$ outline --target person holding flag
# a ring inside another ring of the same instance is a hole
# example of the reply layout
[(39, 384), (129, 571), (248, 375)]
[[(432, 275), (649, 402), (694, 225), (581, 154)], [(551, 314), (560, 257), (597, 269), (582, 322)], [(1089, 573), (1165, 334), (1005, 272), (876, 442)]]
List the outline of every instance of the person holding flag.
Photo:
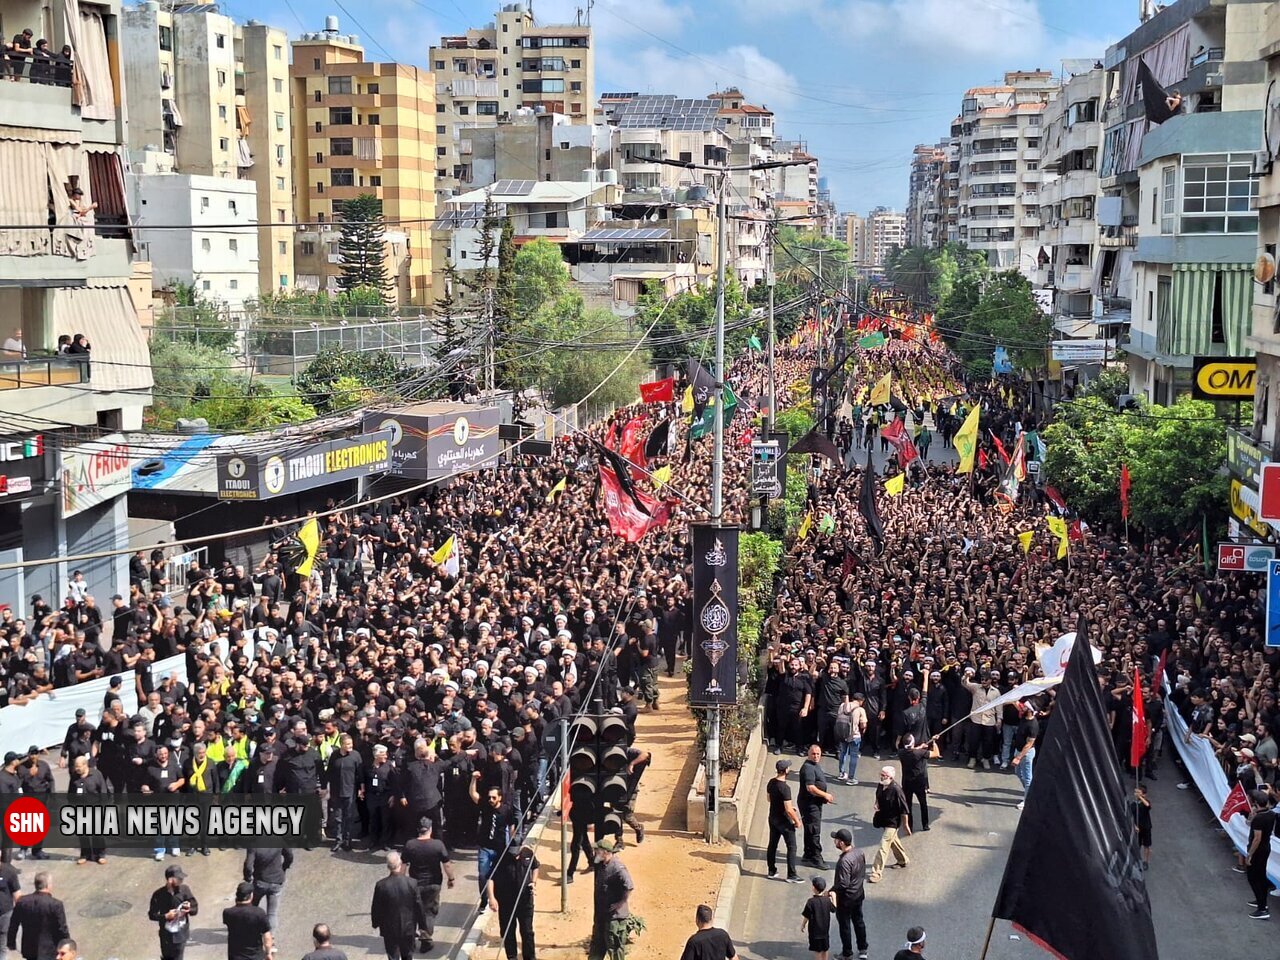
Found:
[(953, 443), (959, 457), (959, 464), (956, 469), (956, 474), (968, 474), (972, 472), (978, 444), (979, 430), (980, 405), (975, 404), (969, 412), (962, 425), (955, 435)]

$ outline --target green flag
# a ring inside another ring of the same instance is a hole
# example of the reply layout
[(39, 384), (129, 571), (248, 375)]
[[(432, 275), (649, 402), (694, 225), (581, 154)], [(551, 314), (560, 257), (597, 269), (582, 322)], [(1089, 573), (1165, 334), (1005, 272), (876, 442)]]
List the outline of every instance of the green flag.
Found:
[(834, 518), (828, 513), (823, 516), (819, 522), (818, 527), (820, 533), (829, 535), (835, 531), (836, 526)]
[(858, 341), (858, 345), (864, 349), (871, 349), (885, 346), (886, 340), (885, 335), (881, 332), (876, 332), (863, 337)]
[(751, 335), (748, 342), (748, 345), (750, 349), (758, 351), (762, 350), (762, 345), (759, 339), (756, 335)]
[(1206, 573), (1212, 573), (1213, 569), (1213, 559), (1210, 552), (1210, 545), (1207, 526), (1207, 516), (1202, 513), (1202, 546), (1204, 566)]
[[(713, 395), (708, 402), (701, 419), (692, 424), (690, 430), (690, 438), (696, 440), (711, 433), (714, 429), (715, 399)], [(737, 406), (737, 398), (730, 387), (726, 384), (724, 388), (724, 397), (725, 401), (723, 423), (727, 427), (734, 417)]]

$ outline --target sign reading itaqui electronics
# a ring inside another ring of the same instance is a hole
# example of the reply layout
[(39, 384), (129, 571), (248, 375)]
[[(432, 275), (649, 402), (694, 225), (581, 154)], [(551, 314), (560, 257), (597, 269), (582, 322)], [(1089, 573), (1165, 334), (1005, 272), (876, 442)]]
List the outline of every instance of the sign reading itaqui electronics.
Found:
[(391, 431), (384, 430), (352, 437), (313, 444), (294, 451), (266, 456), (233, 454), (220, 455), (217, 462), (218, 498), (233, 500), (260, 500), (296, 493), (328, 484), (386, 472), (391, 464)]

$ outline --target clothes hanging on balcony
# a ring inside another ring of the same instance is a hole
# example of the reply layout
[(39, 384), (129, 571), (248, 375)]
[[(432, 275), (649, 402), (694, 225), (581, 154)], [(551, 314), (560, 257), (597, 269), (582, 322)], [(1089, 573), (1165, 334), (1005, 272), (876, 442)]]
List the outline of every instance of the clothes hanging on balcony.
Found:
[(254, 165), (254, 160), (248, 140), (242, 137), (237, 140), (237, 167), (240, 169), (246, 169)]

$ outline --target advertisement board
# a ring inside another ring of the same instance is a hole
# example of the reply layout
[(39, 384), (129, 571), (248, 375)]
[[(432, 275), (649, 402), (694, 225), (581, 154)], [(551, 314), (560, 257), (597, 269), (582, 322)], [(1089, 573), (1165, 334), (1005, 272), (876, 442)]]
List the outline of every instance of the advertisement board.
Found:
[(217, 460), (217, 486), (219, 498), (231, 500), (260, 500), (293, 494), (329, 484), (387, 472), (391, 465), (392, 433), (388, 429), (352, 437), (319, 442), (291, 451), (268, 455), (222, 454)]
[(499, 433), (501, 414), (497, 407), (461, 407), (441, 404), (438, 409), (366, 414), (364, 428), (388, 432), (391, 437), (392, 474), (415, 480), (433, 480), (451, 477), (479, 468), (495, 466), (502, 448)]
[(28, 495), (34, 496), (43, 493), (45, 483), (51, 476), (47, 457), (46, 441), (43, 433), (17, 437), (0, 437), (0, 497), (7, 498)]
[(1224, 543), (1217, 544), (1217, 569), (1220, 571), (1265, 573), (1271, 560), (1275, 559), (1276, 550), (1274, 546), (1258, 544)]
[(1194, 357), (1193, 361), (1192, 382), (1192, 396), (1197, 399), (1212, 400), (1250, 400), (1254, 399), (1257, 364), (1253, 357)]
[(133, 468), (137, 459), (123, 436), (110, 436), (75, 446), (61, 452), (63, 517), (70, 517), (129, 491), (133, 484)]

